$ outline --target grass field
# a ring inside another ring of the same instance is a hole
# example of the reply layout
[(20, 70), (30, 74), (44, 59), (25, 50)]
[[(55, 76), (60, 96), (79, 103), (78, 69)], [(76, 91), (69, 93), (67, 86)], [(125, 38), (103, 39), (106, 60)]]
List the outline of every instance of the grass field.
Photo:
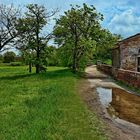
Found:
[(23, 66), (17, 67), (4, 66), (6, 67), (0, 67), (0, 140), (103, 140), (107, 138), (102, 132), (102, 124), (98, 120), (95, 114), (90, 112), (82, 101), (77, 93), (76, 89), (76, 85), (80, 79), (75, 75), (73, 74), (67, 69), (59, 67), (49, 67), (47, 73), (35, 74), (29, 74), (26, 67)]

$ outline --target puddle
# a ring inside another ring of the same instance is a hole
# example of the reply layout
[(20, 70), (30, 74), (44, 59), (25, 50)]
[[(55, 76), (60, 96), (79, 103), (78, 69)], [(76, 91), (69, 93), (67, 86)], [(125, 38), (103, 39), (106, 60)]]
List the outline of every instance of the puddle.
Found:
[(99, 87), (98, 86), (97, 91), (99, 94), (99, 96), (101, 103), (106, 109), (109, 115), (117, 121), (122, 122), (129, 122), (135, 124), (140, 125), (140, 96), (129, 93), (124, 90), (117, 88), (105, 88)]

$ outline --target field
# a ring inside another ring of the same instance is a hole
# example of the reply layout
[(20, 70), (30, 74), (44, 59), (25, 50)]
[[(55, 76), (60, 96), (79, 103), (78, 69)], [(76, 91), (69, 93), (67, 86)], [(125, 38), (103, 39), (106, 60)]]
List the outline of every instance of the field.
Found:
[(25, 66), (14, 67), (8, 66), (0, 67), (0, 139), (3, 140), (102, 140), (106, 139), (106, 135), (102, 133), (102, 125), (94, 113), (92, 113), (88, 110), (86, 106), (77, 93), (77, 89), (76, 86), (80, 79), (77, 75), (72, 74), (70, 70), (60, 67), (49, 67), (46, 73), (36, 74), (35, 73), (29, 74)]

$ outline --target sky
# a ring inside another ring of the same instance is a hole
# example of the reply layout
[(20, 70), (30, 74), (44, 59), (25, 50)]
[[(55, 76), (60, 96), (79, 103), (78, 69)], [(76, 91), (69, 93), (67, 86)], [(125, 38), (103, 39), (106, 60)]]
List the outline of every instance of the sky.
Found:
[[(97, 11), (103, 14), (104, 15), (104, 19), (101, 24), (102, 24), (103, 28), (105, 28), (109, 30), (111, 32), (116, 34), (120, 34), (123, 38), (126, 38), (130, 36), (135, 34), (140, 33), (140, 0), (0, 0), (0, 4), (4, 4), (8, 5), (12, 3), (16, 6), (20, 5), (21, 7), (26, 5), (29, 4), (34, 3), (43, 5), (49, 10), (56, 9), (57, 7), (60, 11), (57, 16), (63, 14), (63, 12), (69, 9), (70, 9), (70, 4), (76, 5), (76, 4), (81, 6), (83, 3), (87, 3), (89, 5), (93, 5), (96, 7)], [(52, 30), (54, 23), (54, 21), (51, 21), (50, 25), (48, 27), (50, 31)]]

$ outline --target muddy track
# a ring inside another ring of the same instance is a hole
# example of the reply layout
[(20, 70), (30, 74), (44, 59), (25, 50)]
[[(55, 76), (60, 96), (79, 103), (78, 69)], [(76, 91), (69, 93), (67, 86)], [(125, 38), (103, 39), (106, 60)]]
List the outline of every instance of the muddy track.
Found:
[(85, 74), (86, 79), (81, 80), (81, 81), (79, 84), (80, 88), (78, 88), (79, 90), (80, 95), (83, 100), (87, 105), (90, 110), (96, 113), (101, 120), (105, 123), (106, 127), (105, 133), (108, 135), (109, 139), (114, 140), (140, 140), (140, 126), (130, 125), (123, 125), (118, 123), (111, 118), (108, 114), (106, 110), (99, 100), (99, 97), (97, 93), (96, 88), (100, 86), (105, 87), (112, 87), (121, 88), (112, 81), (108, 76), (103, 74), (98, 71), (97, 70), (95, 66), (91, 66), (86, 69), (86, 76)]

